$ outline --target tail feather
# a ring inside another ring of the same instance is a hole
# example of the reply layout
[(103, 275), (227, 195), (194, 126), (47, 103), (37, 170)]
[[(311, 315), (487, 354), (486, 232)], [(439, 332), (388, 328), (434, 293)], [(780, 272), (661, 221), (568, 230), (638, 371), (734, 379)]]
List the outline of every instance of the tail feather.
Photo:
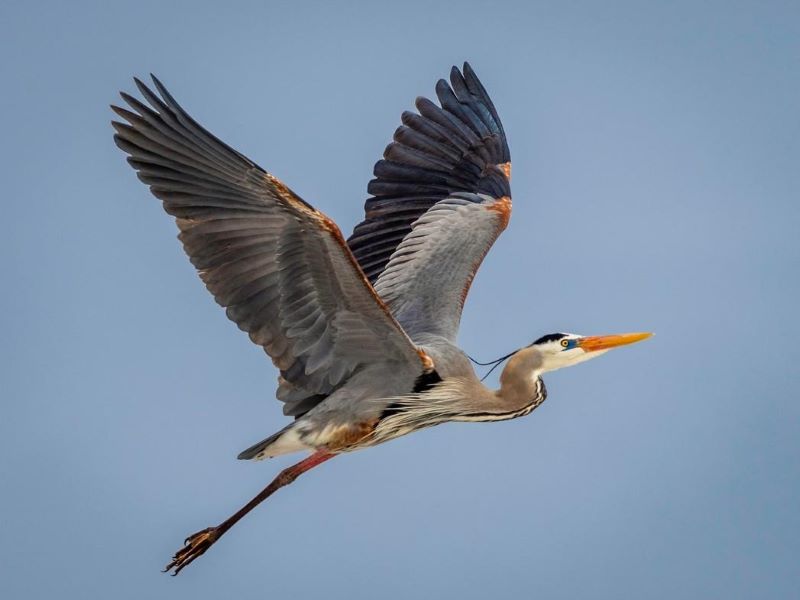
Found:
[(284, 454), (305, 450), (314, 450), (302, 442), (293, 423), (283, 429), (248, 448), (240, 453), (237, 458), (241, 460), (261, 460)]

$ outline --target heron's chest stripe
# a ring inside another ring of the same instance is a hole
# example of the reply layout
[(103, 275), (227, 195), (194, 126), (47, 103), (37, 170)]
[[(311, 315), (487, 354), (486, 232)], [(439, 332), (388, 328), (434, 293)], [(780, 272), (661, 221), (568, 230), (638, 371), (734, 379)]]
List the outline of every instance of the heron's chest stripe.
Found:
[(538, 399), (528, 405), (518, 410), (502, 413), (493, 412), (477, 413), (471, 413), (467, 416), (458, 418), (459, 421), (473, 421), (478, 422), (499, 421), (508, 420), (528, 415), (536, 408), (540, 405), (543, 399), (539, 400)]

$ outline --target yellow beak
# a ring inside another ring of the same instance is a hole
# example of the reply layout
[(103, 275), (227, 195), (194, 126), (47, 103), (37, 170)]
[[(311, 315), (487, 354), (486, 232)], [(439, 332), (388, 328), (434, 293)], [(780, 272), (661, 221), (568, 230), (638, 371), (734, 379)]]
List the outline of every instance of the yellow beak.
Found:
[(654, 334), (647, 332), (639, 332), (637, 333), (628, 333), (598, 336), (591, 336), (582, 338), (577, 341), (577, 346), (588, 352), (601, 350), (605, 350), (624, 345), (635, 343), (651, 337)]

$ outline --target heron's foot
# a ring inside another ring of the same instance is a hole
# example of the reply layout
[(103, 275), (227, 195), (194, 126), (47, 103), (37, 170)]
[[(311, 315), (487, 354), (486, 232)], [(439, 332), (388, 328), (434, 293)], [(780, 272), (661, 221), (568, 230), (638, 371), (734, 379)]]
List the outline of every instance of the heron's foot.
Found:
[(177, 551), (173, 557), (172, 561), (166, 566), (163, 572), (167, 572), (174, 569), (173, 576), (177, 575), (181, 570), (200, 556), (220, 538), (220, 533), (217, 527), (210, 527), (191, 535), (184, 541), (184, 547)]

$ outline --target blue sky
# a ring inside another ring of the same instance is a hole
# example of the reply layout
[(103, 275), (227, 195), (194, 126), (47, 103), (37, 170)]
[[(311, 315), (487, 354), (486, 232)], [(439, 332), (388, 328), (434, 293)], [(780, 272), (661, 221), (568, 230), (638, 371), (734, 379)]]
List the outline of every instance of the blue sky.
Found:
[[(2, 415), (0, 419), (0, 594), (9, 598), (385, 597), (704, 598), (789, 597), (800, 585), (800, 406), (798, 399), (800, 227), (800, 11), (794, 2), (410, 2), (395, 3), (166, 3), (3, 3), (0, 9), (0, 113), (5, 232), (0, 238)], [(504, 423), (446, 425), (328, 463), (264, 504), (176, 580), (158, 573), (185, 535), (228, 517), (295, 457), (260, 463), (236, 462), (236, 453), (285, 424), (274, 395), (276, 373), (263, 353), (232, 325), (202, 286), (175, 239), (176, 229), (112, 144), (109, 107), (119, 89), (133, 91), (131, 76), (155, 72), (199, 122), (279, 177), (348, 231), (359, 220), (371, 169), (415, 95), (431, 95), (436, 80), (467, 58), (494, 98), (509, 137), (514, 167), (514, 216), (476, 278), (465, 311), (459, 343), (485, 361), (555, 330), (595, 333), (652, 329), (655, 339), (547, 377), (549, 400), (529, 417)]]

